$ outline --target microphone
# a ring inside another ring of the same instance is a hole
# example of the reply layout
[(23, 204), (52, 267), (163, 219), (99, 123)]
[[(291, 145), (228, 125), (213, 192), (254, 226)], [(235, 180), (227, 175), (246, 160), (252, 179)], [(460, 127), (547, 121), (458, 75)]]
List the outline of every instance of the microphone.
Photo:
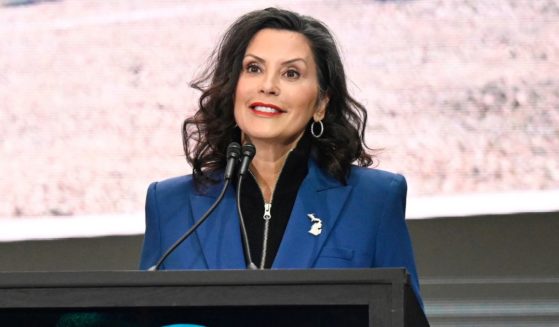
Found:
[(157, 271), (167, 257), (199, 227), (209, 216), (215, 209), (222, 200), (234, 174), (235, 167), (241, 154), (241, 148), (239, 144), (235, 142), (231, 142), (227, 148), (227, 163), (224, 176), (225, 182), (223, 187), (217, 199), (212, 205), (197, 222), (174, 243), (157, 262), (154, 266), (150, 267), (147, 271)]
[(236, 198), (237, 210), (240, 222), (243, 239), (245, 254), (245, 256), (248, 262), (247, 268), (252, 270), (256, 270), (258, 269), (252, 260), (250, 250), (248, 238), (246, 228), (243, 217), (241, 207), (241, 187), (244, 174), (247, 172), (251, 162), (256, 152), (256, 148), (251, 144), (244, 144), (242, 148), (242, 158), (238, 173), (239, 174), (237, 184)]
[(240, 167), (238, 172), (239, 176), (243, 176), (248, 170), (250, 164), (254, 156), (255, 156), (256, 150), (255, 146), (251, 144), (244, 144), (242, 147), (242, 154), (243, 158), (242, 158)]
[(234, 175), (237, 164), (241, 155), (241, 149), (240, 145), (236, 142), (231, 142), (233, 143), (230, 143), (227, 149), (227, 164), (225, 169), (224, 178), (226, 180), (231, 180)]

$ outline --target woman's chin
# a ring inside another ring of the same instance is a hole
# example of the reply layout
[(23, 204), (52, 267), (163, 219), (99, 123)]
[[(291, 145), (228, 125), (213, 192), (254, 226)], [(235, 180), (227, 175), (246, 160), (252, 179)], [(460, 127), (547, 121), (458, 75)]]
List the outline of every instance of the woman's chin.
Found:
[(296, 135), (289, 136), (267, 133), (262, 133), (258, 134), (245, 134), (245, 138), (243, 140), (251, 143), (258, 147), (267, 146), (271, 146), (288, 147), (293, 148), (296, 144), (302, 134), (301, 132)]

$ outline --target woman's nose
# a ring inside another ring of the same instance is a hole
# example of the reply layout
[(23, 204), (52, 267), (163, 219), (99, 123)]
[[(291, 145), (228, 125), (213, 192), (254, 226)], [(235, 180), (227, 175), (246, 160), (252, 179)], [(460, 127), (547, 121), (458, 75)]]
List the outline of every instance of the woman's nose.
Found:
[(263, 75), (261, 83), (259, 92), (264, 94), (271, 95), (279, 95), (280, 91), (280, 86), (279, 88), (277, 77), (272, 74), (265, 74), (267, 75)]

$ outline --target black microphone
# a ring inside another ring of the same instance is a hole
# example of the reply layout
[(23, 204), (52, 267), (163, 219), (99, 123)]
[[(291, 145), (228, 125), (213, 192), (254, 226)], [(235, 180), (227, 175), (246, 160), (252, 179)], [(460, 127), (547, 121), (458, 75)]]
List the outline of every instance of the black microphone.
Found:
[(244, 144), (242, 147), (242, 158), (238, 174), (242, 176), (247, 172), (251, 162), (254, 156), (255, 156), (256, 150), (255, 146), (251, 144)]
[(230, 184), (235, 170), (235, 167), (241, 154), (241, 148), (239, 144), (233, 141), (227, 148), (227, 163), (224, 176), (225, 182), (220, 194), (216, 200), (212, 205), (197, 222), (174, 243), (157, 262), (154, 266), (150, 267), (147, 271), (157, 271), (168, 256), (183, 242), (205, 221), (223, 199), (226, 190)]
[(230, 143), (227, 149), (227, 164), (225, 169), (224, 178), (226, 180), (231, 180), (235, 173), (235, 169), (239, 160), (241, 156), (241, 147), (237, 142), (233, 142), (231, 143)]
[(241, 187), (244, 174), (247, 172), (251, 162), (256, 152), (254, 145), (250, 144), (244, 144), (242, 148), (242, 156), (241, 162), (238, 173), (237, 191), (236, 194), (237, 210), (240, 222), (244, 245), (245, 255), (247, 262), (248, 260), (247, 268), (252, 270), (256, 270), (258, 269), (252, 260), (250, 250), (248, 238), (246, 228), (243, 217), (241, 207)]

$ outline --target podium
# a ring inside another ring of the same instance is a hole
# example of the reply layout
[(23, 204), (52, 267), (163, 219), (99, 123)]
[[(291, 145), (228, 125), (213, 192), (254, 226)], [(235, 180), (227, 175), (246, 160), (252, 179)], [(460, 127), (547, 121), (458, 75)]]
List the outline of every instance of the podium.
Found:
[(405, 269), (352, 269), (348, 270), (314, 269), (310, 270), (238, 270), (182, 271), (43, 272), (0, 273), (0, 325), (19, 326), (166, 326), (176, 324), (192, 324), (206, 326), (429, 326), (409, 284)]

